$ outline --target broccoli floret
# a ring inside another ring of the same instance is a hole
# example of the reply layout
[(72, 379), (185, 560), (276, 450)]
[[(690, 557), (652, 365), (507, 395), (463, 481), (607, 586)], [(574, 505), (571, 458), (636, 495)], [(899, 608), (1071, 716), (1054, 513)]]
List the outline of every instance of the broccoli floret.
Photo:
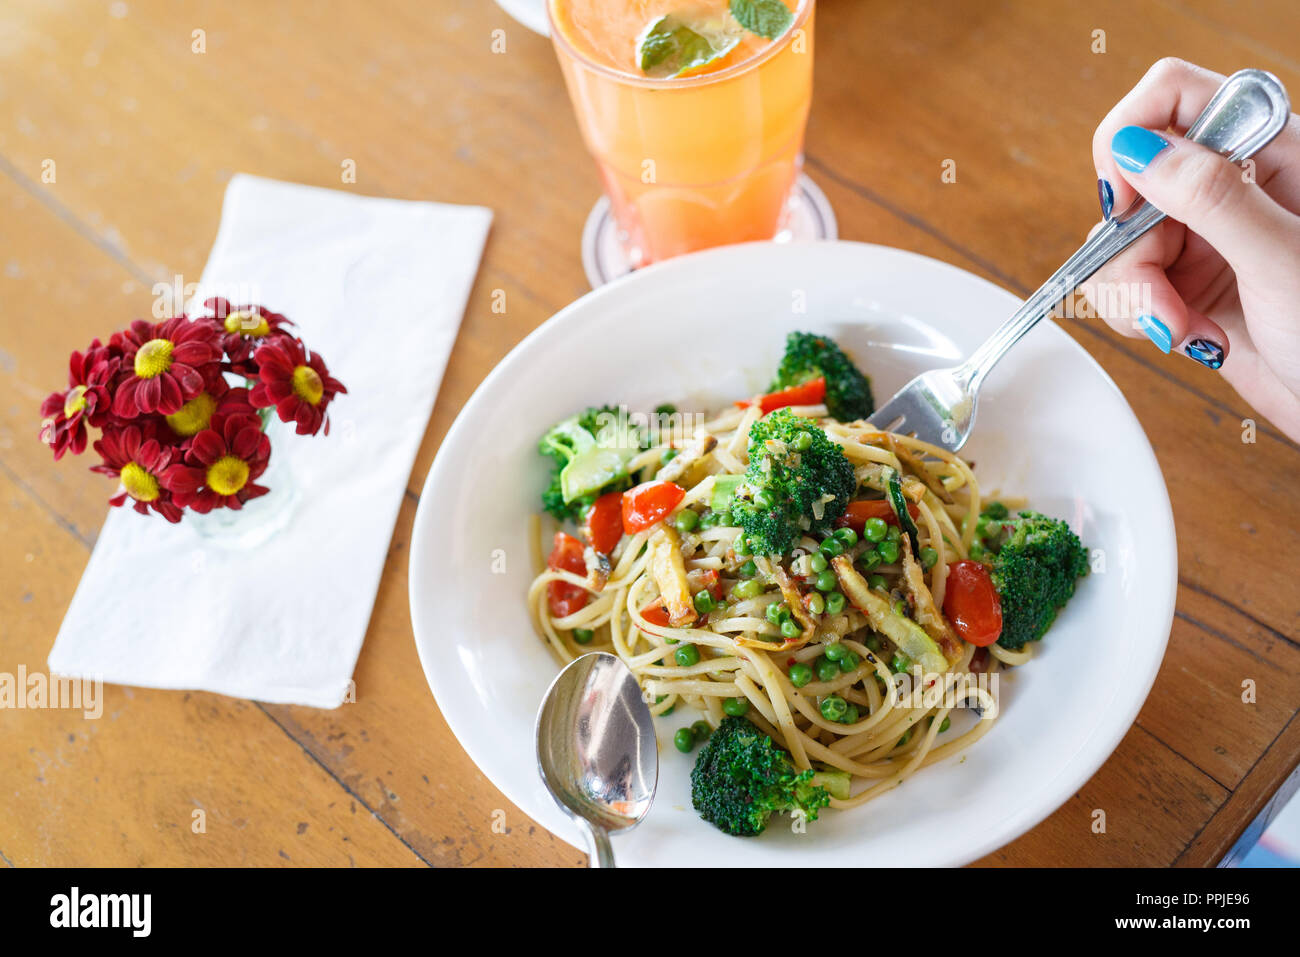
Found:
[(827, 806), (830, 797), (826, 789), (813, 783), (815, 772), (811, 770), (800, 771), (795, 768), (786, 752), (776, 747), (771, 739), (743, 717), (726, 717), (712, 734), (699, 755), (691, 776), (693, 805), (703, 818), (728, 834), (743, 836), (758, 835), (765, 829), (772, 813), (801, 810), (809, 820), (817, 820), (817, 809)]
[[(1088, 551), (1065, 521), (1029, 511), (1020, 511), (1017, 518), (1003, 518), (999, 525), (990, 525), (986, 546), (992, 554), (992, 580), (1001, 600), (1002, 630), (998, 643), (1007, 649), (1020, 649), (1027, 642), (1040, 640), (1061, 609), (1074, 593), (1077, 579), (1087, 574), (1089, 567)], [(994, 519), (998, 517), (987, 510), (984, 516)]]
[(555, 461), (548, 488), (542, 493), (542, 508), (560, 521), (570, 520), (579, 523), (599, 494), (612, 491), (621, 491), (631, 487), (631, 479), (625, 476), (615, 479), (596, 491), (566, 502), (561, 481), (561, 472), (574, 457), (597, 444), (602, 437), (610, 434), (619, 420), (619, 409), (607, 405), (588, 409), (553, 426), (539, 441), (539, 451)]
[(840, 448), (814, 422), (781, 408), (754, 423), (749, 434), (749, 463), (744, 480), (733, 496), (731, 510), (734, 520), (742, 527), (754, 554), (787, 554), (802, 533), (823, 531), (842, 515), (857, 486), (853, 467)]
[(829, 338), (811, 333), (793, 332), (787, 336), (785, 353), (769, 392), (777, 391), (798, 385), (820, 376), (826, 379), (826, 404), (830, 416), (841, 421), (852, 421), (870, 416), (875, 409), (869, 378), (860, 371), (846, 354)]

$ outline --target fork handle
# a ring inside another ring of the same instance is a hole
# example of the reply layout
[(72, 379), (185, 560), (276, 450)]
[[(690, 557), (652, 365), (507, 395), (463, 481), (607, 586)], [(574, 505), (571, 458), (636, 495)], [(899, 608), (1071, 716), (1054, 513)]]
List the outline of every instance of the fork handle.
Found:
[[(976, 390), (986, 374), (1016, 342), (1045, 317), (1072, 291), (1167, 216), (1139, 195), (1129, 207), (1103, 225), (958, 369), (969, 390)], [(1273, 139), (1284, 127), (1290, 114), (1288, 95), (1278, 79), (1264, 70), (1248, 69), (1232, 74), (1218, 90), (1186, 134), (1187, 139), (1214, 150), (1236, 163), (1251, 157)]]

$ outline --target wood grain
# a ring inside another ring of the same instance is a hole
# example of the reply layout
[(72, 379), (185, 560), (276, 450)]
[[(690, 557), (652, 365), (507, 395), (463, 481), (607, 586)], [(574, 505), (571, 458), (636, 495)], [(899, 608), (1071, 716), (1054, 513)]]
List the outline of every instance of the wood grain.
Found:
[[(128, 4), (21, 1), (0, 12), (0, 376), (0, 671), (40, 670), (102, 520), (108, 484), (75, 462), (54, 463), (35, 439), (37, 404), (63, 380), (67, 351), (152, 309), (154, 282), (197, 279), (216, 231), (225, 182), (237, 170), (367, 194), (485, 204), (496, 214), (484, 261), (409, 485), (356, 675), (358, 700), (335, 711), (253, 704), (208, 694), (107, 687), (100, 721), (62, 710), (0, 713), (0, 862), (12, 864), (212, 864), (575, 865), (582, 857), (510, 805), (460, 750), (427, 690), (415, 656), (406, 603), (407, 550), (417, 491), (457, 410), (504, 352), (550, 314), (586, 290), (576, 240), (597, 188), (548, 41), (530, 34), (484, 0), (266, 4), (135, 0)], [(1295, 9), (1284, 1), (892, 3), (881, 0), (820, 0), (816, 96), (807, 141), (807, 166), (835, 206), (843, 238), (891, 244), (948, 261), (1025, 295), (1075, 247), (1097, 217), (1090, 143), (1093, 126), (1156, 58), (1173, 53), (1222, 71), (1261, 65), (1300, 90)], [(1061, 322), (1117, 381), (1151, 438), (1171, 492), (1179, 538), (1179, 606), (1164, 666), (1136, 724), (1101, 771), (1065, 807), (981, 864), (1213, 865), (1300, 761), (1300, 604), (1290, 580), (1300, 560), (1300, 502), (1294, 494), (1300, 451), (1261, 420), (1255, 443), (1242, 443), (1246, 406), (1215, 374), (1085, 319)], [(956, 161), (957, 182), (941, 181), (943, 160)], [(205, 811), (207, 833), (192, 832), (192, 811)], [(1096, 29), (1106, 31), (1107, 53), (1091, 52)], [(506, 53), (492, 53), (493, 30), (504, 30)], [(341, 181), (346, 160), (356, 163), (356, 184)], [(504, 315), (490, 309), (497, 290), (507, 297)]]

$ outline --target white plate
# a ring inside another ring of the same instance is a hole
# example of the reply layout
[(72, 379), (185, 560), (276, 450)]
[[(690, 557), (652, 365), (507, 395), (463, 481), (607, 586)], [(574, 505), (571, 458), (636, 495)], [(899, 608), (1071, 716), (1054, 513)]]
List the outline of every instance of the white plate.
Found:
[(496, 0), (497, 4), (514, 19), (535, 32), (544, 36), (549, 36), (549, 25), (546, 7), (546, 0)]
[[(426, 481), (415, 521), (410, 570), (410, 599), (416, 643), (427, 680), (452, 731), (485, 774), (520, 808), (567, 842), (580, 838), (543, 789), (535, 768), (533, 724), (539, 701), (558, 667), (531, 627), (523, 600), (532, 575), (527, 529), (548, 473), (536, 440), (551, 424), (588, 405), (607, 402), (645, 411), (667, 401), (685, 410), (716, 408), (763, 389), (779, 359), (788, 330), (827, 332), (858, 358), (882, 401), (921, 369), (954, 364), (1019, 305), (1002, 289), (947, 264), (886, 247), (841, 242), (798, 245), (755, 244), (712, 250), (655, 266), (587, 294), (534, 331), (500, 363), (469, 400), (446, 438)], [(991, 732), (961, 755), (921, 771), (894, 791), (858, 810), (825, 813), (800, 836), (780, 822), (753, 840), (728, 837), (699, 819), (690, 807), (688, 775), (695, 756), (676, 753), (670, 732), (696, 718), (689, 710), (659, 721), (661, 768), (656, 804), (640, 828), (613, 841), (624, 865), (948, 865), (977, 859), (1031, 828), (1070, 797), (1105, 761), (1134, 720), (1159, 668), (1172, 620), (1176, 583), (1176, 550), (1170, 503), (1153, 451), (1123, 396), (1099, 366), (1058, 327), (1045, 322), (1013, 350), (986, 381), (973, 439), (964, 451), (985, 489), (1028, 496), (1033, 508), (1069, 519), (1087, 545), (1104, 555), (1105, 571), (1086, 578), (1029, 663), (1002, 682), (1002, 715)]]

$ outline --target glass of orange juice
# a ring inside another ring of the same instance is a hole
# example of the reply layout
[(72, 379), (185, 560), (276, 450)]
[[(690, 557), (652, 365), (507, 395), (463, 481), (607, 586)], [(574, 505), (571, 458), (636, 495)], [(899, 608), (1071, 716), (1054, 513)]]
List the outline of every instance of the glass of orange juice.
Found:
[(812, 93), (814, 0), (548, 0), (551, 34), (585, 143), (596, 161), (607, 199), (594, 209), (584, 240), (584, 261), (594, 286), (634, 268), (687, 252), (723, 244), (769, 239), (793, 232), (812, 238), (834, 236), (834, 218), (819, 190), (800, 175), (804, 134)]

